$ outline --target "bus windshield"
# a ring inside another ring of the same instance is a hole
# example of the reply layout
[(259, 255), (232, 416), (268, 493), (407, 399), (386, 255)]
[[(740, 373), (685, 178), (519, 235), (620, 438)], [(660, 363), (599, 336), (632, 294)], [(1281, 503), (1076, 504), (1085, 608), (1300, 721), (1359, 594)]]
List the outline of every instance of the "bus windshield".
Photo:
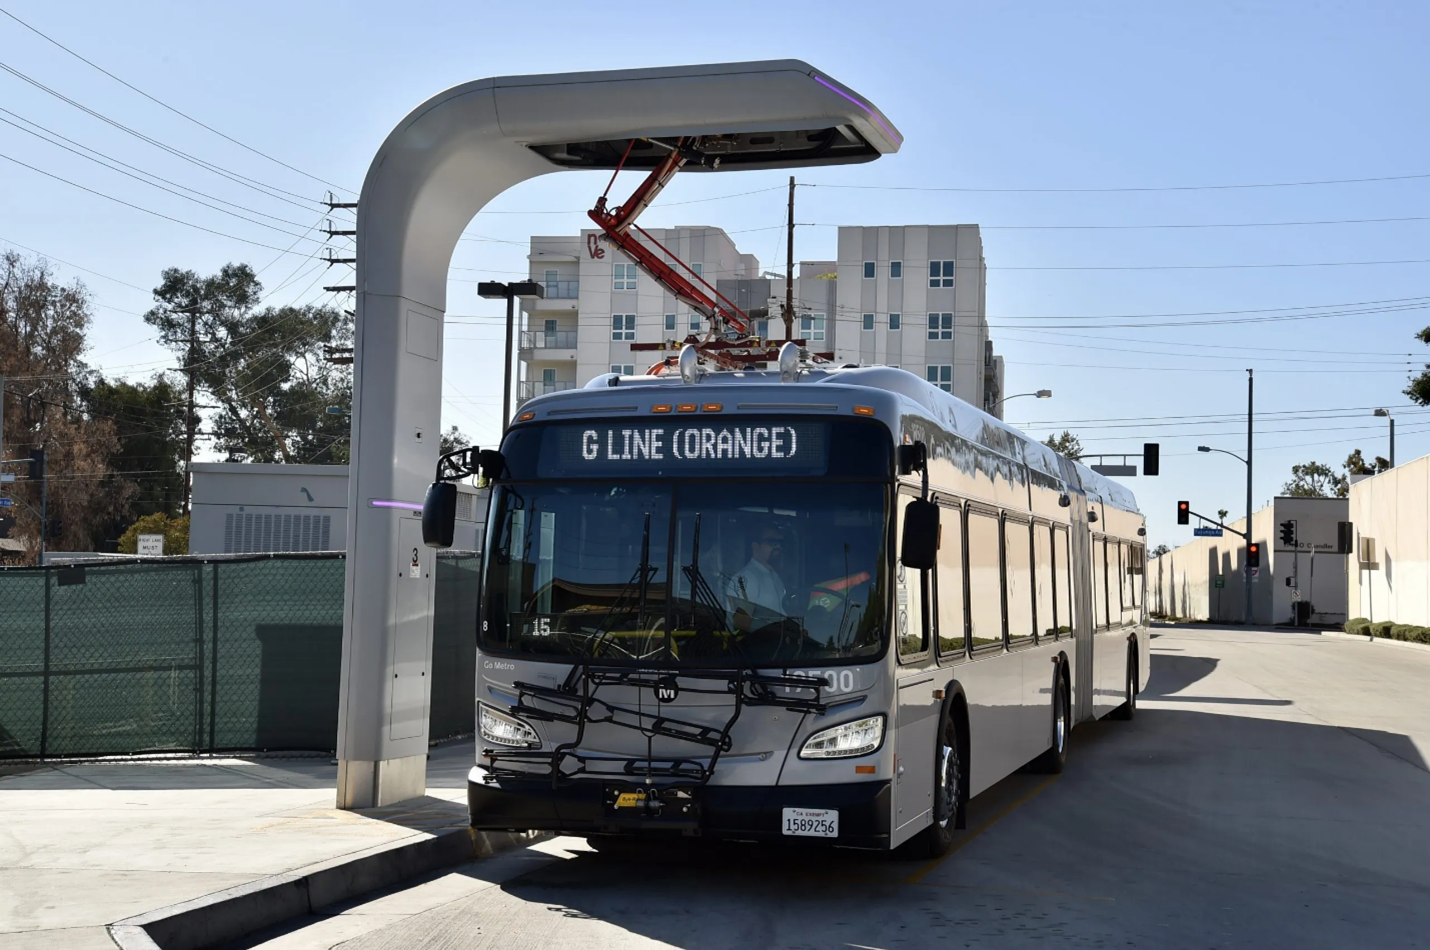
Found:
[(765, 480), (684, 480), (613, 482), (538, 482), (500, 485), (493, 501), (481, 642), (484, 650), (564, 659), (704, 666), (765, 666), (868, 657), (881, 651), (884, 635), (888, 485), (872, 481)]

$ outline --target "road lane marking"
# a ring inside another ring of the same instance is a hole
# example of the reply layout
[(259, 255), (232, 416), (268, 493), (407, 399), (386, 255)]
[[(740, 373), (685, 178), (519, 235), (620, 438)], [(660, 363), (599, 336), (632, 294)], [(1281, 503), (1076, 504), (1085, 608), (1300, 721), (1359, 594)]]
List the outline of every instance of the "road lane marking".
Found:
[(1060, 777), (1053, 774), (1028, 792), (1005, 807), (954, 845), (946, 855), (930, 860), (906, 879), (904, 883), (917, 884), (928, 874), (1009, 814), (1034, 798)]

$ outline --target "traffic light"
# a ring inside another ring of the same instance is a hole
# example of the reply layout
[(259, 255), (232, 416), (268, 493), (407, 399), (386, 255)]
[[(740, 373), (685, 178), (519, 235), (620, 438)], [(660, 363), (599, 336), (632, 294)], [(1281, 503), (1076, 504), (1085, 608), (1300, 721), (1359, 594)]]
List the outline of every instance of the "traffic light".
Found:
[(1182, 525), (1189, 524), (1190, 509), (1188, 501), (1183, 500), (1178, 502), (1177, 507), (1177, 524)]
[(1260, 568), (1260, 558), (1261, 552), (1259, 543), (1249, 543), (1247, 550), (1247, 561), (1248, 567), (1255, 568)]
[(46, 453), (44, 449), (36, 449), (29, 452), (29, 466), (28, 477), (32, 480), (38, 481), (43, 480), (46, 476)]
[(1160, 447), (1159, 443), (1144, 443), (1143, 460), (1143, 476), (1159, 476), (1159, 467)]
[(1287, 520), (1279, 524), (1280, 532), (1280, 540), (1284, 547), (1296, 548), (1297, 536), (1297, 523), (1293, 520)]

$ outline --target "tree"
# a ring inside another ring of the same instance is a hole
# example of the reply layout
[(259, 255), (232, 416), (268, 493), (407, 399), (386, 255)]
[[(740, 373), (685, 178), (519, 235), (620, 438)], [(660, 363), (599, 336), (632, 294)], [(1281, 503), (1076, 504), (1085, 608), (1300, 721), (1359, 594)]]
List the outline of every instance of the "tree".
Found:
[(166, 513), (160, 512), (142, 516), (125, 530), (118, 540), (118, 549), (120, 553), (137, 554), (138, 536), (142, 534), (160, 534), (164, 536), (164, 555), (168, 556), (188, 554), (189, 548), (190, 517), (171, 518)]
[[(1426, 364), (1425, 369), (1420, 375), (1411, 379), (1408, 386), (1403, 392), (1414, 403), (1421, 406), (1430, 405), (1430, 364)], [(1430, 344), (1430, 326), (1415, 334), (1415, 338), (1424, 344)]]
[(326, 350), (352, 344), (352, 323), (340, 309), (314, 305), (260, 308), (262, 285), (248, 264), (227, 264), (216, 274), (205, 277), (177, 268), (166, 269), (153, 295), (157, 304), (144, 317), (185, 367), (189, 366), (192, 330), (193, 365), (198, 387), (218, 406), (209, 420), (214, 448), (233, 461), (339, 464), (347, 462), (352, 375), (348, 367), (328, 362)]
[(452, 425), (449, 429), (440, 434), (439, 454), (445, 454), (470, 447), (472, 443), (468, 437), (460, 431), (456, 425)]
[(128, 477), (136, 483), (136, 494), (125, 510), (116, 510), (91, 524), (91, 536), (97, 550), (108, 550), (136, 515), (178, 514), (183, 494), (183, 456), (185, 444), (185, 392), (162, 373), (148, 382), (110, 381), (98, 376), (80, 386), (81, 402), (93, 416), (112, 421), (118, 445), (108, 461), (114, 471), (140, 473)]
[(1373, 463), (1368, 463), (1364, 460), (1361, 449), (1358, 448), (1348, 456), (1343, 466), (1347, 475), (1371, 475), (1386, 471), (1391, 467), (1388, 459), (1379, 456), (1375, 457)]
[(1308, 462), (1292, 466), (1292, 479), (1283, 486), (1283, 493), (1288, 496), (1317, 498), (1344, 497), (1348, 491), (1348, 484), (1344, 476), (1337, 476), (1329, 466), (1318, 462)]
[[(137, 490), (134, 484), (113, 472), (108, 461), (118, 447), (114, 420), (84, 407), (81, 389), (89, 367), (81, 360), (92, 315), (89, 293), (80, 281), (60, 286), (45, 259), (26, 260), (12, 251), (0, 257), (0, 374), (6, 375), (4, 409), (5, 455), (14, 459), (42, 447), (46, 452), (48, 524), (44, 531), (47, 550), (90, 550), (90, 525), (126, 507)], [(18, 503), (10, 510), (15, 520), (10, 535), (37, 553), (41, 535), (42, 483), (29, 481), (23, 468), (8, 469), (19, 476), (8, 492)]]
[(1159, 557), (1168, 553), (1170, 553), (1171, 549), (1167, 544), (1163, 543), (1158, 545), (1151, 553), (1151, 557)]
[(1043, 443), (1060, 455), (1073, 460), (1079, 460), (1083, 454), (1083, 450), (1079, 438), (1065, 429), (1060, 436), (1050, 435)]
[(1219, 523), (1224, 524), (1229, 514), (1229, 510), (1225, 509), (1218, 509), (1218, 517)]

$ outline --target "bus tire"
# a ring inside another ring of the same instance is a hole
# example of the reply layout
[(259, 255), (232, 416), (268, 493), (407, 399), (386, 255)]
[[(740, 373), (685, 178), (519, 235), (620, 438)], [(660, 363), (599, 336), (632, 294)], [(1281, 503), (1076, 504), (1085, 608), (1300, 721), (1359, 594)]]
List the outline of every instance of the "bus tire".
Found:
[(1117, 720), (1129, 721), (1135, 718), (1137, 704), (1138, 682), (1138, 669), (1137, 656), (1135, 648), (1129, 647), (1125, 679), (1125, 702), (1112, 713)]
[(954, 830), (963, 827), (964, 796), (967, 785), (965, 776), (966, 762), (958, 724), (951, 702), (945, 702), (941, 713), (938, 737), (935, 748), (934, 774), (935, 778), (932, 822), (919, 836), (915, 850), (922, 856), (930, 858), (942, 857), (948, 853), (954, 843)]
[(1061, 774), (1066, 766), (1068, 744), (1071, 727), (1070, 701), (1063, 670), (1060, 664), (1055, 671), (1053, 689), (1051, 732), (1052, 745), (1031, 763), (1031, 771), (1043, 774)]

